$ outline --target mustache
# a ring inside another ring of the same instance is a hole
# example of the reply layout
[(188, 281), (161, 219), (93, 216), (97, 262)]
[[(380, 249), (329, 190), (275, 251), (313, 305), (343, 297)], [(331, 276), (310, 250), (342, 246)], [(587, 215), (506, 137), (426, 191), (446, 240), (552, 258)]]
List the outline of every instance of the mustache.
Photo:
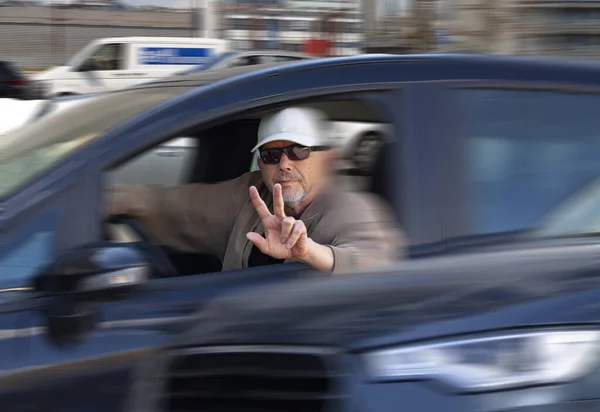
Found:
[(276, 182), (280, 180), (302, 180), (302, 178), (299, 174), (289, 173), (278, 173), (273, 177), (274, 182)]

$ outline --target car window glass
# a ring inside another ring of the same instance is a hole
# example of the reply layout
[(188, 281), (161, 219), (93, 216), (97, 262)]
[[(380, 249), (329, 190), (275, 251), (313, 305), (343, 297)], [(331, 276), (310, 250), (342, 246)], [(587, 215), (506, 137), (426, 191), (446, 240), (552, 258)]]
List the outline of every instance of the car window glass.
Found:
[[(142, 90), (130, 90), (98, 96), (82, 102), (74, 107), (42, 118), (8, 133), (0, 139), (0, 198), (23, 185), (30, 179), (39, 175), (66, 157), (76, 149), (92, 141), (94, 137), (101, 136), (110, 129), (151, 107), (187, 91), (189, 87), (164, 88), (149, 95)], [(98, 113), (90, 118), (89, 112)]]
[(237, 67), (244, 66), (257, 65), (261, 63), (260, 60), (260, 56), (252, 55), (248, 55), (250, 56), (242, 56), (237, 59), (236, 60), (232, 65)]
[(265, 55), (263, 56), (262, 57), (262, 62), (263, 64), (267, 64), (276, 63), (277, 61), (277, 56), (273, 55)]
[(198, 148), (198, 142), (196, 138), (183, 137), (172, 139), (165, 143), (141, 154), (115, 169), (111, 170), (108, 176), (110, 184), (157, 184), (165, 186), (174, 186), (180, 184), (187, 183), (189, 176), (193, 169), (197, 154)]
[(107, 70), (118, 70), (122, 68), (123, 52), (123, 44), (114, 43), (116, 44), (107, 44), (99, 48), (88, 60), (94, 63), (96, 70), (104, 71)]
[(49, 262), (55, 249), (55, 240), (56, 232), (59, 228), (59, 209), (51, 208), (34, 217), (30, 218), (18, 229), (5, 238), (0, 253), (0, 285), (8, 282), (17, 285), (24, 285), (29, 278), (41, 267)]
[(77, 149), (95, 138), (96, 134), (89, 134), (64, 142), (55, 143), (29, 153), (12, 162), (0, 166), (0, 171), (1, 175), (0, 182), (0, 194), (7, 193), (19, 186), (22, 182), (27, 180), (50, 167), (57, 159), (61, 159)]
[(259, 170), (258, 163), (258, 156), (259, 152), (257, 150), (253, 155), (250, 171), (254, 171)]
[(466, 113), (465, 134), (462, 141), (466, 159), (469, 214), (469, 233), (474, 234), (494, 233), (524, 229), (533, 226), (556, 205), (583, 185), (600, 175), (600, 118), (596, 114), (597, 95), (542, 91), (469, 89), (458, 91), (459, 100)]
[(281, 56), (276, 56), (275, 62), (284, 62), (301, 60), (301, 58), (296, 56), (283, 56), (279, 55)]

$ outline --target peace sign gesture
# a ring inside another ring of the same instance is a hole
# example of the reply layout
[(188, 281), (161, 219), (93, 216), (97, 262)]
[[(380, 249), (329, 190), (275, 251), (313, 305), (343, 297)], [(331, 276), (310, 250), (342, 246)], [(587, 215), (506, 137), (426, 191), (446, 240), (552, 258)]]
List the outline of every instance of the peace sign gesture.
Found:
[(261, 199), (257, 189), (253, 185), (249, 190), (249, 194), (252, 202), (263, 224), (265, 235), (263, 238), (259, 233), (252, 232), (247, 234), (247, 238), (265, 254), (277, 259), (290, 259), (301, 260), (307, 257), (309, 246), (309, 240), (304, 222), (285, 215), (282, 188), (280, 184), (275, 184), (273, 188), (273, 194), (274, 214), (271, 213), (263, 200)]

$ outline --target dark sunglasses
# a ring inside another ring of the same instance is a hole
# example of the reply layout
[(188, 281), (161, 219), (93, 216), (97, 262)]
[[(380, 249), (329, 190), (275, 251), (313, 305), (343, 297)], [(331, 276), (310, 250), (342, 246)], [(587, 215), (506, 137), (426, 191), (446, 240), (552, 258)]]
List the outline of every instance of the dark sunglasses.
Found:
[(262, 162), (268, 165), (278, 164), (280, 162), (282, 154), (285, 153), (290, 160), (295, 161), (307, 159), (312, 151), (321, 151), (328, 150), (329, 146), (303, 146), (298, 144), (294, 144), (283, 148), (275, 148), (259, 149)]

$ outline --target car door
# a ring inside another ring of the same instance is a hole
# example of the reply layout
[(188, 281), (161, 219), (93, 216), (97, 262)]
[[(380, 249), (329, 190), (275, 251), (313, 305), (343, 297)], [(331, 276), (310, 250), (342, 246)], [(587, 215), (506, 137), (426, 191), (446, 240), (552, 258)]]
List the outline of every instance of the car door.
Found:
[(81, 84), (76, 91), (79, 93), (95, 93), (119, 89), (130, 86), (133, 82), (131, 72), (128, 68), (130, 60), (130, 55), (131, 45), (124, 43), (110, 43), (102, 45), (89, 56), (75, 71), (78, 76), (81, 80)]
[[(121, 410), (126, 401), (135, 365), (145, 359), (152, 359), (157, 350), (188, 324), (209, 299), (236, 289), (312, 275), (301, 265), (290, 264), (225, 272), (149, 280), (125, 298), (107, 302), (88, 302), (75, 317), (68, 311), (63, 314), (59, 296), (36, 297), (23, 290), (21, 304), (26, 305), (19, 315), (9, 315), (18, 322), (18, 335), (22, 340), (16, 347), (25, 354), (5, 367), (5, 381), (12, 385), (0, 393), (0, 399), (9, 411), (43, 410)], [(196, 96), (121, 129), (103, 141), (102, 152), (93, 147), (79, 153), (70, 164), (68, 177), (56, 179), (51, 187), (46, 187), (34, 201), (25, 202), (26, 189), (5, 203), (13, 210), (4, 225), (9, 241), (2, 249), (4, 259), (20, 270), (14, 280), (23, 284), (40, 268), (38, 262), (49, 262), (60, 254), (101, 239), (101, 226), (98, 218), (101, 201), (101, 187), (106, 181), (106, 173), (120, 159), (128, 158), (153, 142), (158, 144), (180, 124), (194, 121), (196, 126), (216, 119), (197, 115), (207, 113), (224, 119), (262, 105), (283, 104), (294, 99), (338, 93), (341, 76), (335, 71), (316, 77), (289, 78), (285, 76), (241, 84), (232, 95), (228, 88), (207, 98)], [(418, 193), (407, 182), (417, 179), (414, 163), (406, 162), (411, 145), (418, 142), (417, 136), (411, 136), (387, 152), (393, 159), (389, 173), (396, 178), (387, 180), (391, 203), (401, 202), (407, 214), (417, 221), (427, 221), (426, 217), (417, 216), (424, 210)], [(417, 90), (408, 93), (396, 92), (396, 85), (388, 85), (374, 101), (392, 124), (392, 128), (403, 135), (412, 133), (412, 124), (403, 120), (404, 113), (397, 107), (411, 107), (406, 99), (419, 94)], [(365, 82), (369, 88), (357, 86), (366, 95), (375, 82), (361, 66), (347, 75), (357, 83)], [(379, 80), (396, 71), (387, 66), (376, 74)], [(329, 77), (330, 89), (314, 86)], [(416, 226), (408, 222), (407, 230), (411, 235)], [(355, 85), (345, 91), (351, 92)]]

